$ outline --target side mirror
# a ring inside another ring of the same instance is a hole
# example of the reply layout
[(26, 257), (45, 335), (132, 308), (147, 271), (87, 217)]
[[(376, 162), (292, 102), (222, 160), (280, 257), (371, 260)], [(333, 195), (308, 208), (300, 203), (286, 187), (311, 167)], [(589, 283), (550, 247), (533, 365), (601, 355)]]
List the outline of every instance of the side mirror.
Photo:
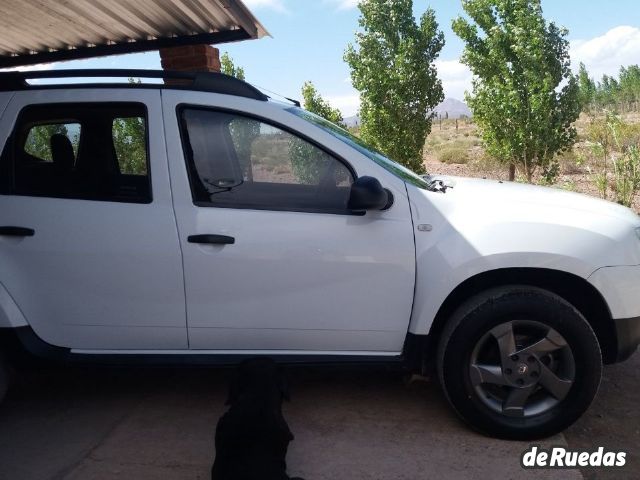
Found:
[(393, 204), (393, 198), (392, 193), (385, 189), (375, 177), (363, 176), (355, 180), (351, 187), (350, 195), (348, 203), (348, 209), (356, 211), (379, 210), (386, 210)]

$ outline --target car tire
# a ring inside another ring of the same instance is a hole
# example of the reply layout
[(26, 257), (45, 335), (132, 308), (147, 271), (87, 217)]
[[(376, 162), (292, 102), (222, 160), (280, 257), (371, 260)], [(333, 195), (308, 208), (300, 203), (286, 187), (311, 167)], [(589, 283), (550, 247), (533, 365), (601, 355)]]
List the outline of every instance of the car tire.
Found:
[(439, 379), (449, 402), (462, 419), (475, 429), (487, 435), (506, 439), (529, 440), (547, 437), (562, 431), (573, 423), (588, 409), (598, 390), (602, 371), (602, 360), (598, 340), (589, 324), (578, 310), (562, 298), (546, 290), (528, 286), (511, 286), (489, 290), (468, 300), (452, 315), (440, 338), (437, 357)]

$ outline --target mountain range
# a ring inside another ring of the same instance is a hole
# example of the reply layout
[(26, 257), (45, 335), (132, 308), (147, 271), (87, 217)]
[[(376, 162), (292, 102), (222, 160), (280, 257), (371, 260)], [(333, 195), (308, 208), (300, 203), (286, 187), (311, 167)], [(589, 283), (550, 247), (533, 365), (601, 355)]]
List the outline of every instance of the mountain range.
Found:
[[(464, 117), (472, 117), (472, 112), (464, 102), (453, 98), (447, 98), (433, 110), (436, 115), (442, 115), (443, 118), (447, 117), (447, 113), (449, 119), (454, 119)], [(355, 127), (360, 125), (360, 118), (358, 114), (344, 119), (345, 124), (349, 127)]]

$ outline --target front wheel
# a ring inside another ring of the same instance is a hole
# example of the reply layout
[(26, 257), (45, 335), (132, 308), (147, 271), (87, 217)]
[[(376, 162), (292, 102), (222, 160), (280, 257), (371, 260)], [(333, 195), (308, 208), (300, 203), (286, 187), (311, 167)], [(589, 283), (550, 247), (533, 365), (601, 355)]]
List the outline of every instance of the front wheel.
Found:
[(484, 433), (501, 438), (527, 440), (545, 437), (562, 431), (578, 419), (587, 409), (595, 396), (600, 382), (602, 366), (601, 354), (597, 338), (586, 320), (573, 306), (553, 293), (537, 288), (525, 286), (514, 286), (490, 290), (471, 299), (459, 308), (449, 321), (440, 340), (438, 352), (438, 371), (441, 383), (449, 401), (460, 416), (473, 427)]

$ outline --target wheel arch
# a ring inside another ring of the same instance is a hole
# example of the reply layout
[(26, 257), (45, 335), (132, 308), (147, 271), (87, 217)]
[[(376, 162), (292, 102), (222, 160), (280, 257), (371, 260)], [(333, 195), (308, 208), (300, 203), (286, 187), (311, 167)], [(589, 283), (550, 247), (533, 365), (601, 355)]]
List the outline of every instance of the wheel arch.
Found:
[(614, 324), (608, 305), (599, 291), (585, 279), (573, 274), (557, 270), (538, 268), (506, 268), (483, 272), (469, 278), (457, 286), (447, 297), (440, 307), (434, 319), (429, 333), (427, 350), (430, 361), (434, 358), (438, 340), (447, 322), (457, 307), (463, 302), (472, 296), (492, 288), (510, 285), (528, 285), (549, 291), (559, 296), (573, 305), (587, 320), (597, 336), (601, 348), (604, 364), (615, 363), (617, 352), (617, 343)]

